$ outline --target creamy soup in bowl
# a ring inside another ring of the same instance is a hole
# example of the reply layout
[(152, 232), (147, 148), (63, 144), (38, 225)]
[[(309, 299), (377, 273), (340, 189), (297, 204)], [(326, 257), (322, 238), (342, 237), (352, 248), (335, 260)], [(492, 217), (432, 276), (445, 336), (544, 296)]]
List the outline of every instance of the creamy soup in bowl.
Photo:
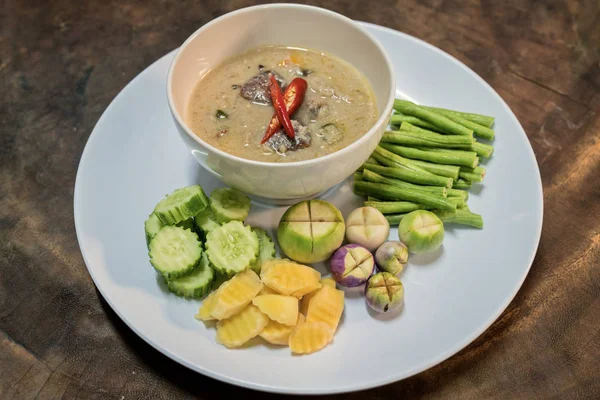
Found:
[(215, 19), (201, 27), (184, 42), (173, 57), (167, 79), (166, 91), (169, 109), (177, 132), (192, 156), (202, 167), (227, 185), (242, 191), (257, 200), (274, 204), (291, 204), (297, 201), (318, 196), (346, 179), (368, 158), (379, 142), (388, 124), (396, 92), (394, 67), (382, 46), (356, 22), (342, 15), (317, 7), (294, 4), (266, 4), (237, 10)]
[[(337, 57), (318, 50), (270, 45), (250, 50), (227, 60), (211, 71), (197, 83), (187, 108), (187, 122), (193, 132), (213, 146), (233, 155), (257, 161), (279, 162), (307, 160), (323, 156), (344, 148), (366, 133), (377, 120), (377, 102), (369, 82), (355, 67)], [(280, 87), (294, 134), (289, 134), (277, 116), (276, 101), (272, 99), (270, 74), (275, 78), (275, 83)], [(276, 129), (270, 127), (271, 120), (278, 121)]]

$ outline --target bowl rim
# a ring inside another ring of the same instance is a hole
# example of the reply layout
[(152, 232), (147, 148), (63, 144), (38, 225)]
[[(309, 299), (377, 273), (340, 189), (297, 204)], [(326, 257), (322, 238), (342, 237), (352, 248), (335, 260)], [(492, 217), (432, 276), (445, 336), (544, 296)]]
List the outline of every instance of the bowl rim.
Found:
[[(187, 135), (200, 145), (221, 157), (237, 162), (254, 166), (265, 167), (289, 168), (296, 167), (308, 167), (328, 160), (346, 155), (362, 145), (379, 130), (380, 125), (385, 123), (392, 111), (395, 98), (396, 86), (395, 71), (389, 56), (379, 41), (355, 21), (344, 15), (325, 8), (309, 5), (289, 3), (273, 3), (245, 7), (229, 12), (211, 20), (197, 29), (179, 47), (169, 66), (166, 85), (168, 104), (172, 115)], [(282, 162), (270, 162), (253, 160), (233, 155), (218, 148), (201, 139), (198, 135), (194, 134), (177, 111), (174, 102), (172, 94), (172, 84), (175, 66), (177, 65), (181, 55), (187, 46), (206, 29), (232, 16), (273, 8), (306, 9), (321, 13), (340, 20), (355, 27), (374, 45), (383, 57), (390, 77), (390, 91), (387, 101), (383, 107), (380, 117), (373, 123), (369, 130), (358, 139), (346, 147), (325, 155), (307, 160)]]

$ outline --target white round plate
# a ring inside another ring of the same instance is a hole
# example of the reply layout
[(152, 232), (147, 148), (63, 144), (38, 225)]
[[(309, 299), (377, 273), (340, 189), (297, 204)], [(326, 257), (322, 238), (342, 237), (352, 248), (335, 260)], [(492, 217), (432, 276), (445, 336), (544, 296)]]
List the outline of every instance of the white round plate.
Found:
[[(334, 341), (322, 351), (306, 356), (291, 356), (288, 348), (275, 348), (261, 344), (231, 351), (215, 342), (215, 331), (193, 318), (201, 301), (185, 300), (169, 293), (158, 279), (148, 260), (143, 223), (159, 199), (176, 188), (198, 183), (208, 192), (222, 185), (196, 163), (177, 134), (167, 105), (166, 92), (167, 71), (174, 51), (159, 59), (128, 84), (109, 106), (96, 125), (83, 152), (75, 184), (74, 213), (78, 240), (88, 270), (102, 295), (124, 322), (152, 346), (176, 361), (200, 373), (233, 384), (265, 391), (300, 394), (321, 394), (354, 391), (382, 385), (408, 377), (442, 362), (469, 344), (496, 320), (513, 298), (527, 275), (537, 249), (541, 232), (543, 200), (539, 170), (531, 146), (519, 122), (500, 96), (474, 72), (441, 50), (405, 34), (370, 24), (361, 23), (388, 51), (396, 70), (398, 95), (425, 104), (481, 113), (496, 117), (495, 154), (485, 165), (488, 171), (485, 182), (470, 191), (469, 207), (484, 217), (485, 227), (481, 230), (463, 227), (447, 228), (442, 250), (427, 257), (412, 257), (401, 278), (405, 286), (405, 305), (397, 315), (373, 315), (359, 292), (348, 292), (344, 314)], [(265, 228), (274, 238), (277, 221), (285, 209), (253, 204), (248, 223)], [(351, 179), (323, 195), (347, 215), (361, 200), (351, 192)], [(389, 237), (398, 239), (395, 227)]]

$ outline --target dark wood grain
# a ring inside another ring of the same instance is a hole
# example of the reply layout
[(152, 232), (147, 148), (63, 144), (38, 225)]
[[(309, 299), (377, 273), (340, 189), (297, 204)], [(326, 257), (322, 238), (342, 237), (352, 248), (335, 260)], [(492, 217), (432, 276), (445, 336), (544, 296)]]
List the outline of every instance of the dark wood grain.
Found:
[[(81, 153), (93, 126), (114, 96), (137, 74), (155, 60), (179, 45), (190, 33), (213, 18), (254, 1), (67, 1), (3, 0), (0, 8), (0, 399), (58, 398), (109, 399), (216, 398), (229, 394), (237, 398), (271, 398), (278, 397), (232, 387), (194, 373), (153, 350), (124, 325), (97, 292), (87, 272), (76, 241), (72, 209), (74, 180)], [(600, 3), (596, 0), (568, 1), (462, 1), (456, 0), (356, 1), (326, 0), (310, 2), (341, 12), (354, 19), (377, 23), (412, 34), (452, 54), (482, 76), (507, 102), (526, 129), (540, 166), (544, 189), (544, 226), (539, 250), (525, 284), (503, 315), (476, 341), (449, 360), (414, 377), (381, 388), (337, 397), (353, 399), (409, 398), (586, 399), (600, 398), (600, 22)]]

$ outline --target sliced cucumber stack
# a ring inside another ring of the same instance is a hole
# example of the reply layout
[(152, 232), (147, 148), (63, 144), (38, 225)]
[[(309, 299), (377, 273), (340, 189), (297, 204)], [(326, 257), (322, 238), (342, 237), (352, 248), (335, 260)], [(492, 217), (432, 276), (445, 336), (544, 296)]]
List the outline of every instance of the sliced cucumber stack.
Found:
[(245, 225), (243, 221), (247, 218), (251, 207), (251, 202), (248, 196), (235, 189), (229, 188), (221, 188), (213, 190), (209, 199), (200, 185), (190, 185), (173, 191), (159, 202), (144, 223), (147, 247), (151, 265), (162, 276), (171, 292), (178, 296), (186, 298), (202, 298), (238, 273), (250, 269), (259, 274), (264, 261), (275, 257), (276, 253), (273, 240), (264, 229)]
[(274, 244), (270, 236), (262, 228), (253, 227), (252, 230), (256, 235), (258, 239), (259, 243), (259, 252), (256, 261), (251, 264), (249, 268), (253, 269), (259, 276), (263, 262), (269, 259), (274, 258), (276, 253)]
[(211, 266), (206, 253), (202, 253), (201, 259), (199, 265), (190, 272), (183, 276), (173, 279), (167, 281), (167, 283), (169, 290), (179, 296), (187, 298), (202, 298), (212, 290), (212, 285), (215, 277), (215, 273)]
[(195, 216), (207, 207), (209, 200), (200, 185), (193, 185), (177, 189), (160, 201), (155, 207), (154, 212), (160, 221), (165, 225), (173, 225), (179, 223)]
[(151, 241), (156, 235), (159, 231), (164, 225), (153, 212), (144, 223), (146, 240), (147, 245), (148, 249)]
[(237, 190), (230, 188), (219, 188), (212, 191), (210, 197), (210, 208), (216, 220), (221, 223), (225, 223), (233, 220), (244, 221), (250, 211), (251, 202), (248, 196)]
[(198, 238), (197, 234), (187, 229), (181, 227), (168, 225), (161, 228), (150, 242), (149, 247), (150, 264), (167, 280), (173, 279), (184, 275), (197, 266), (200, 261), (202, 253), (202, 245)]
[(239, 221), (235, 220), (226, 223), (208, 233), (205, 246), (210, 261), (216, 270), (226, 275), (231, 276), (248, 268), (257, 259), (259, 250), (259, 243), (257, 235), (252, 231), (251, 227), (245, 225)]

